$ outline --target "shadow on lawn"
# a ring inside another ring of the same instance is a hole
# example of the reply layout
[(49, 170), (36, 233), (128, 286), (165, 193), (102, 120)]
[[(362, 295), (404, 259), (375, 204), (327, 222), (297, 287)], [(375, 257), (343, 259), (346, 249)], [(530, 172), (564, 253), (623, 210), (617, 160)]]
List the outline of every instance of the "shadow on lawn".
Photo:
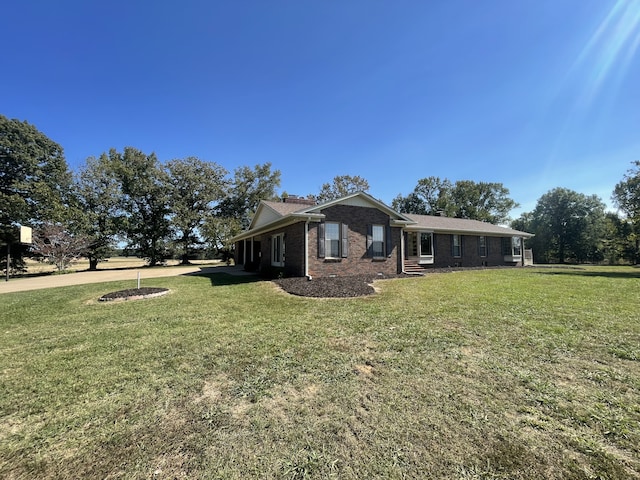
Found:
[(183, 274), (186, 276), (196, 276), (208, 278), (211, 282), (211, 286), (225, 286), (259, 282), (264, 280), (260, 276), (251, 274), (252, 275), (236, 275), (224, 272), (212, 272), (209, 270), (202, 270), (202, 271)]
[(547, 271), (534, 272), (541, 275), (565, 275), (589, 277), (599, 277), (621, 279), (635, 279), (640, 278), (640, 269), (637, 271), (593, 271), (577, 269), (563, 269), (560, 268), (556, 269), (550, 269)]

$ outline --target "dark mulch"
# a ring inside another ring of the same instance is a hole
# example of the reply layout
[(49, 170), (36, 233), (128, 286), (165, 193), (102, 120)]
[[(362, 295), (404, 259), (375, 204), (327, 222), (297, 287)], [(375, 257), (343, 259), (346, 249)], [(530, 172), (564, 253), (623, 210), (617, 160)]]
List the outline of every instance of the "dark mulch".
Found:
[(159, 296), (170, 291), (166, 288), (152, 287), (143, 287), (139, 288), (135, 288), (117, 291), (103, 295), (99, 300), (102, 301), (131, 300)]
[[(322, 277), (309, 280), (305, 277), (293, 277), (274, 280), (274, 282), (287, 292), (294, 295), (319, 298), (332, 297), (336, 298), (359, 297), (373, 294), (375, 291), (372, 285), (373, 281), (381, 279), (402, 278), (416, 278), (416, 275), (402, 274), (395, 275), (366, 275), (335, 277)], [(457, 271), (494, 269), (503, 268), (514, 268), (512, 267), (448, 267), (446, 268), (430, 268), (424, 272), (424, 275), (439, 273), (449, 273)]]
[(316, 278), (309, 280), (305, 277), (298, 277), (286, 278), (274, 280), (274, 282), (287, 292), (294, 295), (321, 298), (329, 297), (336, 298), (356, 297), (370, 295), (374, 293), (375, 291), (372, 285), (373, 281), (377, 279), (408, 277), (405, 275), (400, 275), (370, 276), (361, 275), (357, 276), (331, 277)]

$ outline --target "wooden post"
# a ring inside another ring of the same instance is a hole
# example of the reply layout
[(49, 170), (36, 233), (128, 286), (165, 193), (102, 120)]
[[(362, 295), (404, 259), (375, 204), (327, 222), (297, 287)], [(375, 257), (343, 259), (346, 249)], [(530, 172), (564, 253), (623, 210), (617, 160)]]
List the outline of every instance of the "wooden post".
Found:
[(10, 274), (10, 242), (8, 239), (7, 244), (7, 249), (6, 268), (6, 282), (10, 281), (9, 280)]

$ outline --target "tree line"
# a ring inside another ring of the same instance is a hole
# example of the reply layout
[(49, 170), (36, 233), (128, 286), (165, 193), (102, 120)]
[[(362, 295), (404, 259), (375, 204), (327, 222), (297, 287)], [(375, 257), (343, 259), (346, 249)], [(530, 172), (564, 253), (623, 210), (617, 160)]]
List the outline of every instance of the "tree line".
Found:
[[(160, 162), (154, 153), (149, 154), (132, 147), (105, 152), (96, 157), (89, 157), (77, 172), (70, 172), (61, 147), (25, 121), (11, 120), (0, 114), (0, 243), (15, 243), (15, 225), (33, 225), (36, 229), (33, 250), (49, 258), (56, 258), (55, 249), (73, 250), (75, 256), (58, 252), (61, 270), (79, 254), (88, 258), (92, 270), (102, 260), (112, 255), (114, 245), (125, 245), (127, 250), (155, 265), (170, 257), (179, 256), (185, 264), (197, 253), (207, 250), (223, 257), (231, 255), (230, 239), (248, 227), (260, 200), (274, 200), (286, 197), (286, 192), (279, 196), (281, 172), (268, 163), (237, 168), (231, 173), (216, 163), (189, 157)], [(635, 163), (615, 188), (612, 198), (622, 214), (607, 212), (602, 199), (558, 187), (540, 197), (534, 210), (523, 214), (509, 224), (514, 228), (536, 234), (529, 245), (537, 262), (639, 262), (638, 232), (640, 225), (640, 161)], [(510, 211), (519, 206), (509, 195), (509, 190), (500, 183), (449, 180), (431, 176), (419, 180), (411, 193), (394, 197), (391, 206), (398, 212), (472, 219), (493, 223), (508, 224)], [(321, 186), (320, 192), (306, 196), (321, 203), (369, 188), (367, 180), (358, 176), (341, 175)], [(15, 245), (12, 268), (20, 269), (27, 246)]]
[(61, 259), (60, 269), (66, 268), (65, 254), (71, 260), (80, 255), (89, 258), (90, 269), (96, 269), (99, 262), (112, 254), (115, 245), (124, 245), (127, 250), (148, 260), (149, 265), (153, 266), (174, 255), (179, 255), (185, 264), (197, 252), (208, 249), (221, 256), (230, 255), (229, 239), (249, 225), (252, 213), (262, 199), (276, 199), (282, 173), (267, 163), (237, 168), (232, 174), (218, 164), (191, 157), (160, 162), (154, 153), (149, 154), (132, 147), (126, 147), (121, 151), (112, 149), (96, 157), (89, 157), (76, 173), (71, 172), (64, 158), (63, 148), (25, 121), (12, 120), (0, 115), (0, 239), (2, 243), (12, 243), (13, 253), (11, 269), (20, 270), (28, 247), (16, 244), (15, 225), (29, 225), (35, 227), (33, 251), (44, 256)]

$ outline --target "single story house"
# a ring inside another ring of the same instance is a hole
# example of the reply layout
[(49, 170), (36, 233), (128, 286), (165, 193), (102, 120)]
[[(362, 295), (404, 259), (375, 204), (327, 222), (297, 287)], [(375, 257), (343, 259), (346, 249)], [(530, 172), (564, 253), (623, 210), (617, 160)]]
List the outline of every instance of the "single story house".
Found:
[(261, 201), (249, 228), (234, 238), (236, 265), (243, 265), (248, 269), (294, 276), (318, 277), (375, 274), (420, 273), (430, 268), (489, 266), (523, 266), (523, 241), (533, 234), (479, 221), (437, 216), (406, 214), (398, 212), (364, 192), (359, 192), (321, 204), (300, 197), (289, 197), (280, 202)]

